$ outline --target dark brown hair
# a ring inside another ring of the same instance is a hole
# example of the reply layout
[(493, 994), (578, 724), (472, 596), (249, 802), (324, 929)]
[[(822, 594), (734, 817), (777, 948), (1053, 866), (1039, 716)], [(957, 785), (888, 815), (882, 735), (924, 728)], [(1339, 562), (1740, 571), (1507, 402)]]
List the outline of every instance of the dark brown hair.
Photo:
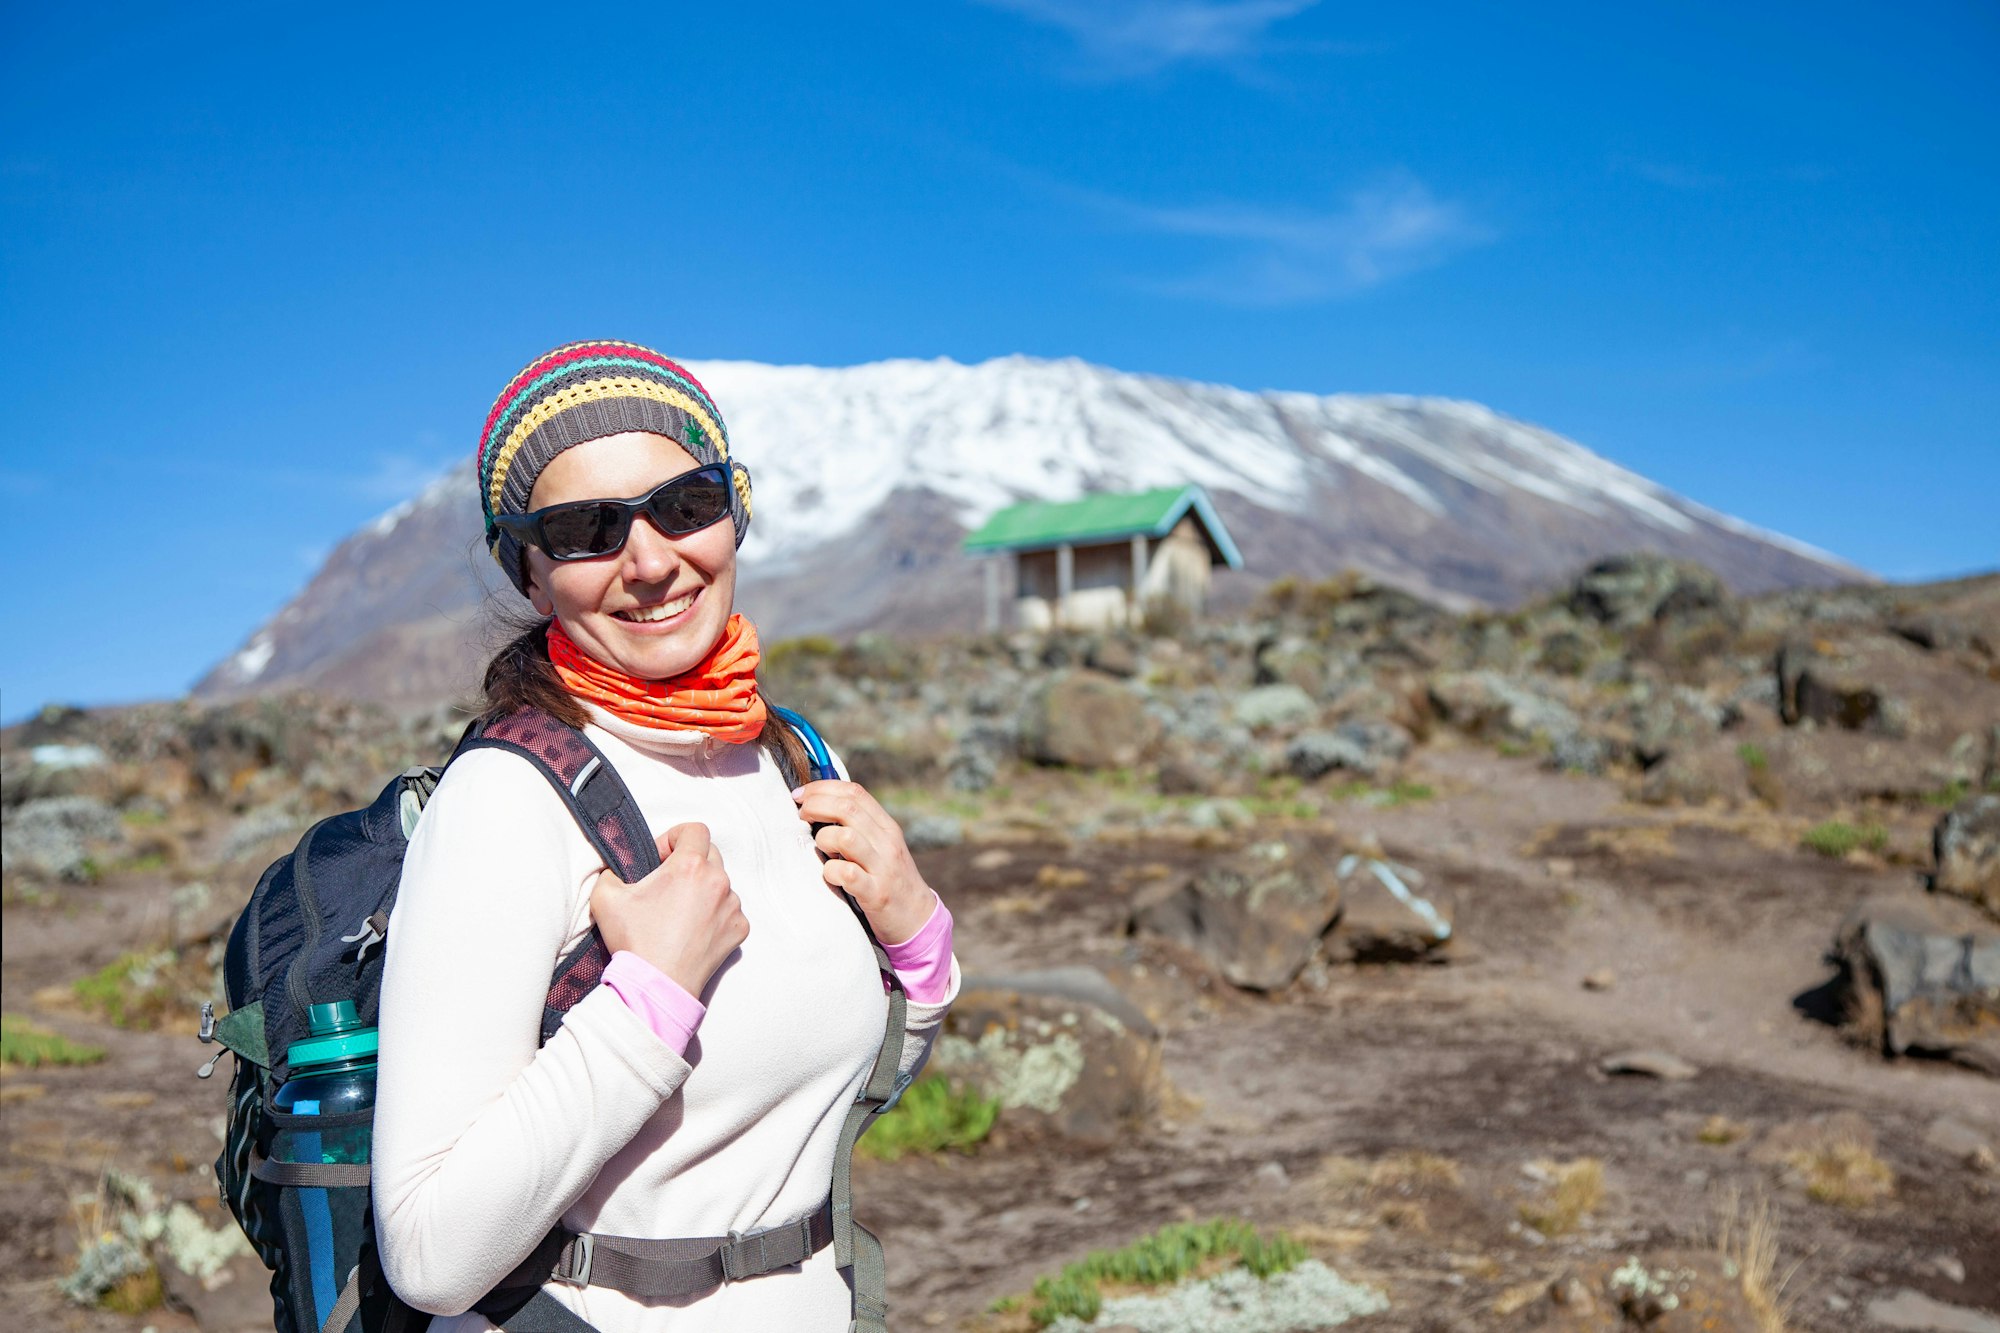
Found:
[[(548, 618), (540, 617), (529, 619), (511, 618), (506, 628), (516, 631), (490, 660), (483, 679), (482, 719), (488, 721), (527, 708), (539, 709), (567, 725), (581, 729), (589, 719), (583, 704), (562, 685), (549, 654), (547, 639)], [(791, 730), (772, 714), (757, 741), (794, 787), (810, 778), (811, 762), (804, 745)]]

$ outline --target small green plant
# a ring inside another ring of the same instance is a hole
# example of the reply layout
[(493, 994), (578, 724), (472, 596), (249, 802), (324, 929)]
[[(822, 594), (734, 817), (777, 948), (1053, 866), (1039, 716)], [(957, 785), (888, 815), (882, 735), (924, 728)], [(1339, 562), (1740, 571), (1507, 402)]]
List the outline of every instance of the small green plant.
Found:
[(106, 1053), (103, 1048), (76, 1043), (12, 1015), (0, 1015), (0, 1064), (31, 1068), (48, 1065), (71, 1066), (92, 1064), (102, 1060)]
[(185, 995), (185, 971), (178, 956), (171, 950), (155, 953), (126, 953), (95, 973), (72, 982), (73, 993), (88, 1007), (98, 1012), (107, 1021), (120, 1028), (157, 1029), (177, 1012), (186, 1014), (200, 997)]
[(1820, 855), (1831, 858), (1841, 858), (1858, 849), (1880, 852), (1886, 845), (1888, 837), (1887, 830), (1880, 826), (1871, 824), (1858, 826), (1838, 820), (1829, 820), (1813, 826), (1801, 838), (1801, 846)]
[(1751, 742), (1744, 742), (1737, 747), (1737, 755), (1746, 768), (1754, 773), (1762, 772), (1768, 769), (1769, 763), (1767, 754), (1760, 746)]
[(1955, 806), (1969, 794), (1973, 784), (1963, 779), (1957, 779), (1940, 788), (1925, 794), (1923, 798), (1927, 803), (1935, 807), (1948, 809)]
[(1066, 1315), (1087, 1323), (1095, 1319), (1102, 1308), (1103, 1286), (1156, 1287), (1171, 1285), (1204, 1269), (1213, 1271), (1239, 1264), (1261, 1280), (1290, 1270), (1310, 1256), (1305, 1246), (1281, 1231), (1266, 1239), (1241, 1219), (1219, 1218), (1207, 1221), (1171, 1224), (1116, 1251), (1096, 1251), (1035, 1282), (1029, 1316), (1041, 1328)]
[(892, 1161), (910, 1153), (932, 1155), (948, 1151), (970, 1151), (990, 1135), (1001, 1105), (997, 1099), (987, 1099), (940, 1076), (929, 1076), (912, 1083), (894, 1109), (878, 1120), (856, 1147), (863, 1156)]

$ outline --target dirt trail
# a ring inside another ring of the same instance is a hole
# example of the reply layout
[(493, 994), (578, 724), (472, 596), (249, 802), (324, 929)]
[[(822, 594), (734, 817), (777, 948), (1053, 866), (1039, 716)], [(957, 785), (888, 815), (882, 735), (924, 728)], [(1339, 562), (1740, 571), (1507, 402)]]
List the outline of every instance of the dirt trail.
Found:
[[(1175, 1218), (1229, 1214), (1295, 1229), (1346, 1275), (1383, 1284), (1393, 1305), (1366, 1326), (1386, 1330), (1515, 1328), (1527, 1317), (1496, 1314), (1501, 1295), (1597, 1254), (1708, 1244), (1720, 1189), (1767, 1194), (1777, 1208), (1786, 1264), (1796, 1260), (1794, 1328), (1863, 1330), (1870, 1299), (1906, 1287), (1956, 1305), (2000, 1311), (2000, 1183), (1930, 1141), (1945, 1116), (2000, 1144), (2000, 1085), (1960, 1069), (1882, 1059), (1845, 1043), (1794, 1003), (1828, 977), (1819, 956), (1852, 904), (1875, 893), (1915, 891), (1909, 869), (1826, 861), (1720, 815), (1625, 805), (1612, 781), (1560, 775), (1483, 750), (1435, 745), (1414, 761), (1436, 798), (1388, 809), (1348, 803), (1334, 821), (1346, 835), (1367, 834), (1459, 896), (1461, 949), (1450, 966), (1324, 970), (1279, 997), (1250, 997), (1188, 972), (1122, 930), (1132, 893), (1176, 859), (1175, 843), (1152, 839), (972, 841), (920, 858), (958, 915), (961, 959), (970, 974), (1085, 962), (1114, 968), (1160, 1020), (1172, 1097), (1159, 1123), (1112, 1148), (1087, 1150), (1003, 1128), (977, 1156), (863, 1164), (859, 1197), (889, 1243), (894, 1301), (911, 1327), (999, 1327), (987, 1307), (1091, 1248), (1117, 1245)], [(144, 1173), (217, 1219), (208, 1171), (224, 1089), (191, 1077), (202, 1055), (191, 1031), (123, 1032), (59, 1001), (73, 978), (159, 936), (166, 884), (138, 880), (68, 893), (56, 906), (8, 903), (4, 916), (5, 1008), (111, 1051), (99, 1066), (9, 1072), (1, 1083), (7, 1204), (0, 1230), (12, 1327), (121, 1331), (254, 1328), (264, 1297), (254, 1264), (191, 1314), (168, 1309), (131, 1317), (71, 1308), (51, 1292), (74, 1250), (70, 1202), (107, 1162)], [(1775, 1129), (1842, 1110), (1865, 1120), (1897, 1181), (1892, 1199), (1856, 1211), (1808, 1199), (1765, 1150)], [(1521, 1226), (1517, 1209), (1536, 1192), (1524, 1164), (1585, 1156), (1605, 1162), (1605, 1199), (1574, 1234), (1546, 1240)], [(1376, 1160), (1413, 1151), (1450, 1159), (1458, 1180), (1355, 1191), (1320, 1172), (1327, 1156)], [(1701, 1071), (1685, 1082), (1603, 1075), (1599, 1061), (1631, 1046), (1668, 1050)], [(1698, 1131), (1717, 1115), (1743, 1127), (1739, 1141), (1705, 1144)], [(1585, 990), (1582, 979), (1608, 968), (1609, 989)]]

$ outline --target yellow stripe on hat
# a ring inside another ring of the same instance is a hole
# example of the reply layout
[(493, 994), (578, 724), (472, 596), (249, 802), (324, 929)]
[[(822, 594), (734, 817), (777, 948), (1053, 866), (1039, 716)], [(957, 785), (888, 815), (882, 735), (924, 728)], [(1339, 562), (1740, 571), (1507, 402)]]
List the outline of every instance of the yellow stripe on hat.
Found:
[(728, 459), (728, 444), (722, 431), (698, 401), (680, 390), (651, 379), (627, 376), (617, 376), (585, 381), (565, 387), (540, 401), (516, 424), (495, 456), (489, 483), (488, 507), (495, 513), (500, 512), (500, 501), (511, 460), (534, 431), (566, 410), (591, 402), (619, 398), (642, 398), (678, 408), (699, 423), (722, 460)]

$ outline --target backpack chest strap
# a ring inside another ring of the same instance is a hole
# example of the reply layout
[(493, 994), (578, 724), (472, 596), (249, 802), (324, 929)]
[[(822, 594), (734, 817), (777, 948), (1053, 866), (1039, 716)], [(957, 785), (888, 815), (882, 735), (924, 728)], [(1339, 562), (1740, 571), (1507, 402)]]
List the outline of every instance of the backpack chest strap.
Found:
[(700, 1295), (729, 1282), (744, 1280), (800, 1264), (833, 1242), (832, 1204), (830, 1200), (802, 1220), (761, 1231), (720, 1237), (649, 1239), (554, 1231), (534, 1253), (500, 1284), (504, 1288), (540, 1285), (545, 1282), (612, 1288), (642, 1300), (660, 1301)]

